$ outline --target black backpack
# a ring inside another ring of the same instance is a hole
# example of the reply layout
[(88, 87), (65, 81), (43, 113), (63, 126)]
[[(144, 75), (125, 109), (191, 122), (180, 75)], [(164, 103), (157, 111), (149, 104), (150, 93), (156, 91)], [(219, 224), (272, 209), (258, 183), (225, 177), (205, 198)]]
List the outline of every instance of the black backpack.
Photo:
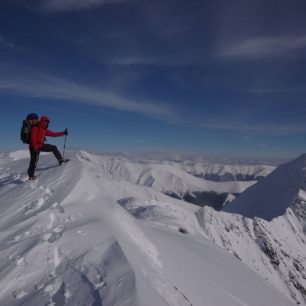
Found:
[(20, 138), (23, 143), (27, 144), (31, 143), (30, 142), (31, 129), (32, 127), (30, 123), (29, 120), (38, 120), (38, 115), (34, 113), (30, 113), (23, 122), (22, 124)]

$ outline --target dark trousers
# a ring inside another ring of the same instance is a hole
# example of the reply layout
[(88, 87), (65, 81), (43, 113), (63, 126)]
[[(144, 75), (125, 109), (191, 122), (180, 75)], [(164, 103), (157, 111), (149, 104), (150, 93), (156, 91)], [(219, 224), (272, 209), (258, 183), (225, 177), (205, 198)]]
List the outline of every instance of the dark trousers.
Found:
[(36, 167), (39, 157), (40, 152), (53, 152), (54, 155), (59, 162), (62, 158), (62, 156), (55, 145), (48, 144), (44, 144), (39, 151), (36, 151), (32, 148), (31, 147), (29, 148), (31, 157), (30, 160), (30, 162), (28, 170), (28, 174), (30, 177), (34, 175)]

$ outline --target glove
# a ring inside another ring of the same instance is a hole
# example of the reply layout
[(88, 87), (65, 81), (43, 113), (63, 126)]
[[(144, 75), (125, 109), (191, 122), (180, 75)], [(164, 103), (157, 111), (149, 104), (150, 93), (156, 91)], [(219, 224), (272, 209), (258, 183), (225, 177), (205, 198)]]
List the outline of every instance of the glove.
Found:
[(67, 128), (66, 128), (63, 133), (64, 133), (65, 137), (66, 136), (68, 135), (68, 131)]

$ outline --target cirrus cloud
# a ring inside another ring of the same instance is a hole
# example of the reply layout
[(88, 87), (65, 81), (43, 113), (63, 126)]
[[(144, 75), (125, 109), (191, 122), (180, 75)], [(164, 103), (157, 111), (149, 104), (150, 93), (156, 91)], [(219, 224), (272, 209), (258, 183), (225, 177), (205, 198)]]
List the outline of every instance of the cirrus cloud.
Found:
[(306, 130), (305, 126), (299, 125), (301, 124), (287, 123), (282, 125), (275, 123), (271, 122), (271, 123), (268, 122), (260, 124), (254, 124), (241, 122), (227, 121), (209, 121), (200, 124), (200, 127), (208, 129), (215, 130), (231, 131), (245, 133), (256, 133), (268, 135), (278, 136), (282, 135), (305, 134)]
[(3, 46), (10, 49), (14, 49), (15, 47), (15, 45), (11, 42), (7, 40), (0, 34), (0, 47), (1, 45)]
[(43, 8), (50, 11), (64, 11), (77, 10), (88, 9), (94, 7), (101, 6), (107, 4), (112, 4), (116, 3), (125, 2), (129, 0), (41, 0), (40, 4), (42, 8)]
[(5, 72), (5, 76), (0, 76), (0, 91), (28, 97), (37, 98), (44, 98), (61, 101), (66, 101), (72, 103), (78, 102), (79, 103), (101, 107), (119, 111), (133, 113), (173, 123), (179, 121), (179, 114), (170, 106), (165, 103), (158, 102), (142, 98), (134, 99), (96, 87), (85, 84), (78, 83), (72, 80), (66, 79), (43, 73), (34, 71), (31, 69), (19, 69)]
[(292, 52), (300, 50), (306, 50), (306, 36), (290, 37), (251, 37), (247, 39), (222, 47), (219, 51), (217, 55), (221, 57), (228, 58), (264, 58), (290, 54)]

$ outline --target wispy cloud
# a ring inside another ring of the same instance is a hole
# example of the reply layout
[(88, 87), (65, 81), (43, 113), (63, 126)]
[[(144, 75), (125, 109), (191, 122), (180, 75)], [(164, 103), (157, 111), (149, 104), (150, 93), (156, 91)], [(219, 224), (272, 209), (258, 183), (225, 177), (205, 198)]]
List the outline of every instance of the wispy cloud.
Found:
[[(226, 121), (219, 122), (215, 121), (208, 121), (200, 125), (200, 127), (214, 130), (229, 131), (233, 131), (237, 132), (254, 134), (259, 133), (266, 135), (290, 135), (302, 133), (306, 133), (306, 128), (304, 125), (292, 124), (283, 124), (283, 125), (271, 123), (267, 123), (249, 124), (236, 122)], [(249, 140), (251, 136), (247, 136)]]
[(1, 45), (7, 48), (14, 49), (15, 47), (15, 45), (9, 41), (5, 39), (1, 34), (0, 37), (0, 47)]
[(246, 93), (262, 95), (269, 94), (277, 94), (281, 93), (281, 94), (285, 93), (290, 94), (301, 94), (306, 93), (306, 88), (301, 88), (301, 87), (299, 88), (252, 88), (248, 89), (238, 90), (239, 93)]
[(175, 110), (172, 109), (163, 103), (159, 103), (143, 99), (135, 100), (109, 92), (99, 88), (89, 86), (85, 84), (79, 84), (73, 81), (55, 77), (50, 75), (35, 72), (31, 71), (21, 73), (20, 71), (16, 74), (18, 77), (12, 75), (0, 76), (0, 92), (3, 91), (30, 97), (43, 97), (58, 100), (65, 100), (71, 102), (76, 102), (109, 108), (110, 109), (140, 114), (170, 122), (176, 122), (179, 117)]
[(134, 57), (126, 57), (116, 58), (109, 61), (109, 64), (114, 65), (122, 66), (135, 65), (160, 65), (162, 61), (161, 59), (157, 58), (141, 56), (136, 56)]
[(245, 40), (241, 41), (221, 47), (217, 55), (221, 57), (230, 58), (262, 58), (283, 55), (287, 55), (294, 51), (306, 49), (306, 34), (305, 36), (293, 37), (252, 37)]
[(132, 56), (127, 56), (115, 57), (104, 64), (123, 66), (135, 65), (152, 66), (174, 67), (199, 66), (206, 64), (201, 58), (197, 57), (174, 55), (170, 55), (164, 53), (160, 54), (155, 54), (154, 56), (145, 54)]
[(41, 5), (44, 9), (52, 11), (62, 11), (77, 10), (88, 9), (94, 7), (101, 6), (106, 4), (110, 4), (124, 2), (129, 1), (127, 0), (41, 0)]

